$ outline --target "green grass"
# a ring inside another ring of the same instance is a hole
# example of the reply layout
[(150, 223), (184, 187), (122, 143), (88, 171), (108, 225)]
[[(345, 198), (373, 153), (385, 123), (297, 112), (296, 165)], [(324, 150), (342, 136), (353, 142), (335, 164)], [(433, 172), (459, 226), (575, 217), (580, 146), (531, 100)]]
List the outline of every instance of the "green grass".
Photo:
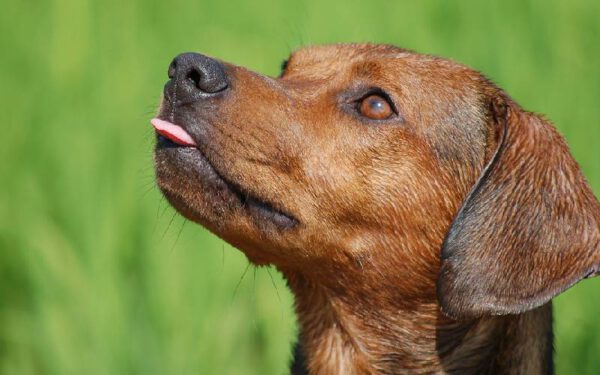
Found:
[[(0, 374), (284, 374), (295, 330), (291, 297), (277, 271), (251, 268), (242, 279), (247, 263), (243, 255), (200, 228), (177, 217), (154, 187), (151, 163), (152, 132), (148, 124), (157, 103), (171, 57), (182, 51), (201, 51), (270, 75), (277, 74), (281, 60), (293, 49), (304, 44), (346, 41), (384, 42), (453, 58), (483, 71), (528, 109), (547, 114), (564, 134), (597, 194), (600, 190), (600, 47), (600, 2), (595, 0), (425, 1), (248, 1), (244, 2), (144, 1), (31, 0), (3, 3), (0, 12), (0, 121), (3, 127), (0, 164)], [(556, 300), (557, 365), (559, 374), (597, 374), (600, 367), (600, 280), (583, 282)]]

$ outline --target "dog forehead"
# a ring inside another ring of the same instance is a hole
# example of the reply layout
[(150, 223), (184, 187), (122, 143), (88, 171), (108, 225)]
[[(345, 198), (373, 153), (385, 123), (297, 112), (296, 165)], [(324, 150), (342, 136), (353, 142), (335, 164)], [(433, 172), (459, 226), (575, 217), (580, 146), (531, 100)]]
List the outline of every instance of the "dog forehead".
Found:
[(293, 52), (288, 59), (286, 64), (285, 77), (295, 80), (329, 80), (334, 77), (342, 75), (347, 78), (351, 79), (363, 77), (374, 78), (383, 78), (391, 80), (398, 80), (402, 78), (424, 82), (434, 80), (447, 83), (456, 88), (464, 84), (469, 85), (482, 82), (480, 74), (468, 67), (451, 60), (431, 55), (417, 53), (409, 50), (386, 44), (356, 43), (342, 44), (316, 45), (304, 47)]
[(350, 59), (354, 59), (367, 56), (380, 56), (409, 51), (394, 46), (382, 44), (360, 43), (351, 43), (341, 44), (310, 45), (299, 49), (293, 52), (291, 56), (291, 60), (296, 60), (302, 62), (327, 61), (325, 60), (336, 61)]
[(338, 74), (351, 67), (357, 63), (371, 61), (376, 61), (385, 57), (404, 52), (405, 50), (389, 45), (371, 44), (332, 44), (328, 45), (318, 45), (308, 46), (295, 51), (291, 54), (287, 61), (286, 76), (319, 77), (326, 77), (333, 74)]

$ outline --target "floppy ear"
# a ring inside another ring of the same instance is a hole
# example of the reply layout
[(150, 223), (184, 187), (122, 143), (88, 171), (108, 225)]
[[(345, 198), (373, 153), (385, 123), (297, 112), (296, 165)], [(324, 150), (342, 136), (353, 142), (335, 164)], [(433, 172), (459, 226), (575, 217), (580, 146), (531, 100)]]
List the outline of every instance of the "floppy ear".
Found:
[(457, 319), (481, 316), (487, 314), (503, 314), (520, 313), (542, 305), (583, 278), (598, 274), (600, 265), (600, 206), (571, 155), (565, 142), (549, 122), (534, 114), (523, 111), (516, 103), (497, 93), (490, 103), (491, 133), (498, 135), (490, 148), (491, 159), (454, 220), (444, 241), (442, 249), (442, 263), (437, 288), (438, 298), (445, 313)]

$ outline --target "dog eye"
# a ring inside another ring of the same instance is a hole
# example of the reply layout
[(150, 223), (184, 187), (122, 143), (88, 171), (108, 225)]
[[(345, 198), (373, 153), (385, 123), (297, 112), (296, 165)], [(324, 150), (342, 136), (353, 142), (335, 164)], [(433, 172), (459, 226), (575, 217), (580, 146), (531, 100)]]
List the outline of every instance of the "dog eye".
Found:
[(362, 116), (375, 120), (382, 120), (390, 118), (394, 113), (392, 106), (387, 98), (377, 94), (372, 94), (367, 96), (360, 101), (358, 105), (358, 110)]

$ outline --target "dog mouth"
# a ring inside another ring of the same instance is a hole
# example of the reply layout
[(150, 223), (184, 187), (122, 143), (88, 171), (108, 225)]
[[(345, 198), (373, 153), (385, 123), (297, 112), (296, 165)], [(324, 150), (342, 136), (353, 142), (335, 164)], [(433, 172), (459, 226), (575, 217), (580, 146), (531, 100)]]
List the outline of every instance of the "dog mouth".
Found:
[[(193, 163), (192, 168), (195, 168), (200, 179), (210, 186), (203, 186), (209, 195), (207, 199), (222, 200), (223, 190), (226, 190), (228, 197), (227, 201), (231, 201), (231, 197), (238, 205), (252, 216), (259, 227), (263, 229), (269, 229), (268, 223), (273, 224), (277, 229), (284, 230), (296, 227), (299, 222), (294, 216), (286, 212), (278, 206), (251, 193), (241, 185), (225, 177), (214, 165), (198, 145), (196, 141), (183, 127), (155, 117), (151, 122), (157, 135), (156, 157), (167, 157), (175, 155), (178, 162), (169, 164), (173, 168), (178, 168), (182, 160), (187, 163)], [(220, 197), (211, 197), (210, 192), (214, 190), (215, 185), (218, 189)]]

